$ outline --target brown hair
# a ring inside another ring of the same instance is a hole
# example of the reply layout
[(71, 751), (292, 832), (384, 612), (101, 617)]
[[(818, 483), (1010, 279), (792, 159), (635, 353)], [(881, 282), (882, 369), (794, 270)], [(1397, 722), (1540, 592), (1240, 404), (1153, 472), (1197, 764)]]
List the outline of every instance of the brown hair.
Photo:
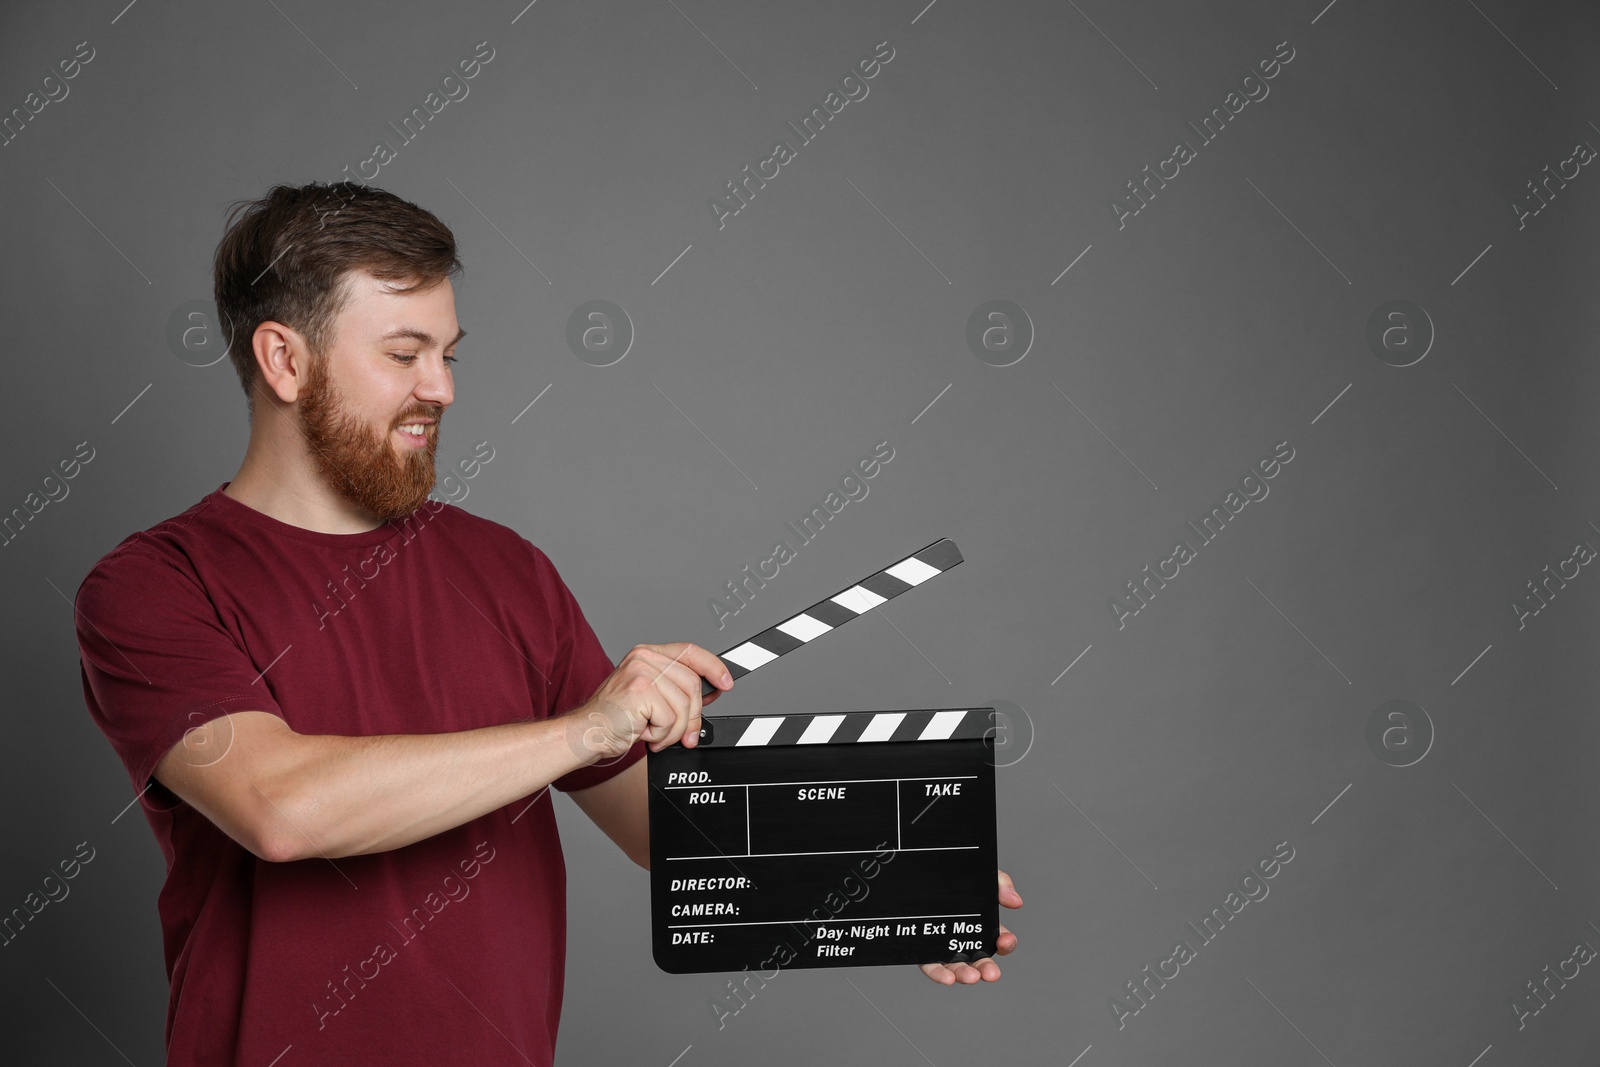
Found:
[(274, 186), (260, 199), (234, 202), (228, 214), (226, 231), (217, 247), (213, 264), (214, 298), (229, 354), (253, 412), (252, 385), (258, 374), (250, 339), (262, 321), (280, 321), (304, 336), (314, 358), (321, 358), (331, 338), (332, 326), (348, 295), (343, 284), (347, 272), (360, 269), (390, 283), (395, 291), (427, 290), (462, 270), (453, 232), (432, 213), (385, 190), (350, 181)]

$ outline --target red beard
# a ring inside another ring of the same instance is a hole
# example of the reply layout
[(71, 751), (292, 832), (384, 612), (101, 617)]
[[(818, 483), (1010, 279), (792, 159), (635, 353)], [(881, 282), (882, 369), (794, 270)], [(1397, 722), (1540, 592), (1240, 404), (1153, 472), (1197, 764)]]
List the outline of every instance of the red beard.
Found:
[[(331, 486), (349, 501), (387, 521), (413, 513), (427, 498), (435, 483), (435, 456), (441, 408), (433, 407), (407, 413), (395, 423), (376, 430), (349, 412), (325, 368), (326, 356), (313, 356), (308, 365), (306, 380), (298, 405), (303, 431), (318, 469)], [(399, 456), (391, 437), (399, 423), (419, 418), (434, 419), (434, 424), (426, 427), (427, 443), (423, 448), (408, 448)]]

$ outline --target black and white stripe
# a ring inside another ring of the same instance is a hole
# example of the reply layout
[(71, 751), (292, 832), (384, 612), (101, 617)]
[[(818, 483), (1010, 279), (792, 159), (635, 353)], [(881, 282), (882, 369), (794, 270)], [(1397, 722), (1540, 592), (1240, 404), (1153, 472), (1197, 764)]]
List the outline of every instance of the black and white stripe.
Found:
[(729, 748), (736, 747), (960, 740), (980, 739), (992, 731), (994, 708), (975, 708), (753, 716), (707, 716), (705, 721), (714, 723), (714, 729), (703, 732), (699, 747)]
[[(737, 679), (805, 644), (909, 589), (961, 563), (963, 558), (958, 547), (950, 539), (942, 539), (720, 654), (732, 678)], [(716, 690), (710, 683), (702, 681), (702, 696), (708, 696)]]

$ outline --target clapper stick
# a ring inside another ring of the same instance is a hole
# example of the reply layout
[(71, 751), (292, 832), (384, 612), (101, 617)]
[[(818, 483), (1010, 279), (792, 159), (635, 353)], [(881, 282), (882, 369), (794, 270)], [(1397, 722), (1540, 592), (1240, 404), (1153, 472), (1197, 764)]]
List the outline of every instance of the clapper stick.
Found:
[[(962, 562), (962, 554), (954, 542), (946, 538), (936, 542), (720, 654), (731, 676), (735, 680), (780, 657)], [(702, 680), (702, 699), (718, 690), (708, 681)]]
[[(994, 954), (999, 934), (995, 881), (997, 845), (993, 708), (918, 709), (703, 717), (698, 744), (648, 752), (653, 959), (668, 974), (970, 961)], [(957, 545), (943, 538), (720, 654), (737, 679), (963, 561)]]

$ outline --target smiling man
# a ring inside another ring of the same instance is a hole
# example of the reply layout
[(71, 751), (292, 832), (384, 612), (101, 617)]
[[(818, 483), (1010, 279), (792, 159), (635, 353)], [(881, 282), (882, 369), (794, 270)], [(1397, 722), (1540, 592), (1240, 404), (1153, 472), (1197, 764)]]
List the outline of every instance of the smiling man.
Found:
[[(649, 866), (645, 749), (697, 743), (703, 676), (723, 692), (733, 685), (718, 657), (693, 643), (638, 644), (613, 666), (549, 557), (511, 529), (430, 498), (443, 415), (454, 399), (456, 243), (449, 229), (427, 210), (370, 186), (281, 186), (236, 207), (215, 257), (215, 298), (252, 416), (249, 443), (239, 472), (180, 515), (123, 539), (82, 581), (76, 601), (85, 703), (127, 769), (169, 869), (158, 901), (170, 987), (166, 1032), (169, 1065), (553, 1062), (566, 948), (565, 871), (549, 787), (564, 791), (639, 866)], [(998, 979), (996, 963), (922, 967), (944, 985)], [(1000, 903), (1022, 904), (1002, 871)], [(329, 602), (342, 603), (339, 626), (326, 625)], [(1011, 952), (1016, 938), (1003, 928), (997, 953)]]

